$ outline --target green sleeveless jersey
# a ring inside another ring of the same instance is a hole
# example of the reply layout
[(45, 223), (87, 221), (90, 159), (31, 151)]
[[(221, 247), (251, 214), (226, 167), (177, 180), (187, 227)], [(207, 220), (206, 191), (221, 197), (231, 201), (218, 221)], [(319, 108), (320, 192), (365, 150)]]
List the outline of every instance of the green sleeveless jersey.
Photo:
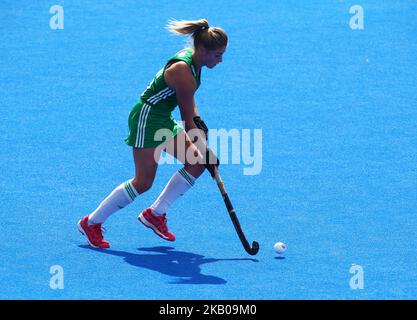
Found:
[(164, 72), (173, 62), (180, 61), (186, 62), (189, 66), (196, 82), (197, 88), (200, 86), (200, 73), (197, 69), (192, 59), (193, 49), (191, 48), (187, 48), (180, 51), (168, 60), (164, 67), (158, 72), (145, 91), (141, 94), (141, 101), (151, 106), (151, 108), (154, 112), (163, 113), (171, 113), (178, 104), (174, 90), (167, 85), (164, 78)]

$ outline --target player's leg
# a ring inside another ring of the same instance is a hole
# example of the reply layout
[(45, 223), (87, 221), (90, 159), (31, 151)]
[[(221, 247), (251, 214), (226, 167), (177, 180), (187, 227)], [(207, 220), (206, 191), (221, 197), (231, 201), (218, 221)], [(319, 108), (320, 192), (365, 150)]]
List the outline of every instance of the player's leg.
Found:
[(159, 160), (161, 151), (160, 148), (133, 148), (133, 155), (135, 166), (135, 178), (132, 180), (132, 184), (137, 192), (141, 194), (145, 192), (151, 188), (156, 175)]
[(159, 155), (155, 156), (156, 148), (133, 148), (133, 155), (135, 166), (135, 176), (134, 178), (124, 182), (111, 192), (109, 196), (105, 199), (103, 201), (94, 212), (89, 215), (88, 224), (101, 224), (105, 222), (110, 215), (134, 201), (138, 195), (145, 192), (152, 186), (156, 173), (158, 164), (157, 162)]
[[(145, 191), (150, 188), (154, 180), (157, 166), (161, 152), (164, 148), (164, 144), (154, 149), (153, 154), (145, 154), (140, 151), (135, 151), (134, 155), (136, 166), (136, 176), (133, 182), (136, 188), (139, 190)], [(171, 241), (175, 241), (175, 235), (168, 231), (166, 215), (164, 214), (155, 214), (151, 208), (145, 208), (138, 217), (138, 220), (145, 226), (153, 230), (155, 234), (166, 240)], [(150, 170), (151, 166), (145, 166), (145, 163), (148, 163), (151, 162), (155, 164), (155, 170)]]
[(196, 146), (185, 131), (181, 131), (177, 136), (165, 146), (164, 151), (168, 153), (173, 156), (183, 164), (184, 164), (184, 170), (196, 180), (203, 173), (205, 169), (203, 156)]
[(105, 248), (109, 247), (108, 242), (104, 240), (101, 231), (101, 226), (111, 215), (133, 202), (138, 195), (145, 192), (151, 187), (154, 180), (157, 168), (160, 151), (153, 148), (133, 148), (133, 156), (135, 164), (135, 177), (121, 184), (112, 191), (100, 204), (93, 212), (79, 221), (78, 225), (79, 231), (86, 236), (90, 244), (94, 247)]
[(158, 147), (175, 157), (184, 164), (184, 167), (174, 174), (169, 181), (159, 196), (152, 205), (141, 213), (138, 218), (144, 225), (150, 228), (163, 239), (171, 241), (175, 241), (175, 236), (168, 230), (166, 222), (166, 214), (169, 208), (173, 203), (177, 199), (192, 187), (196, 179), (203, 173), (205, 168), (202, 164), (202, 157), (197, 148), (191, 141), (186, 133), (182, 130), (172, 139), (168, 142)]
[(173, 156), (183, 163), (184, 167), (182, 168), (173, 175), (161, 193), (151, 206), (154, 213), (158, 215), (166, 214), (173, 203), (193, 186), (197, 178), (203, 173), (205, 168), (203, 164), (202, 156), (195, 145), (192, 142), (184, 130), (181, 132), (165, 146), (165, 151)]

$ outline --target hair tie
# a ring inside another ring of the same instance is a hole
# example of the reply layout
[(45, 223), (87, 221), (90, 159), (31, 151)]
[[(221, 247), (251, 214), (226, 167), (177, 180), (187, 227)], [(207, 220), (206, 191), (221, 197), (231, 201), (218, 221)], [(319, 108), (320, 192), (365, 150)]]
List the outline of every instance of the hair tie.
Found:
[(201, 28), (202, 32), (203, 31), (208, 28), (210, 27), (208, 27), (203, 25)]

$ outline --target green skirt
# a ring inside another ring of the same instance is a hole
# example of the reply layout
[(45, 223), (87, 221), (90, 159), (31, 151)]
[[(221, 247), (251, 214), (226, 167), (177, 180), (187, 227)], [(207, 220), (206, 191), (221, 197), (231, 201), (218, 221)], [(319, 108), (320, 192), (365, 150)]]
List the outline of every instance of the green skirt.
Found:
[(129, 134), (125, 141), (127, 145), (137, 148), (155, 148), (174, 137), (183, 130), (172, 116), (171, 112), (162, 112), (156, 108), (149, 104), (140, 100), (133, 108), (130, 113), (128, 122), (129, 128)]

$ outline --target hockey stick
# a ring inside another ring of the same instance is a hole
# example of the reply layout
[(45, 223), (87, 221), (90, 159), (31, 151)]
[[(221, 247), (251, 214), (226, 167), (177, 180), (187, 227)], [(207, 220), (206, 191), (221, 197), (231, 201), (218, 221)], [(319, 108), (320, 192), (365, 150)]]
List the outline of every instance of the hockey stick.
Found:
[[(256, 255), (259, 250), (259, 243), (255, 241), (252, 242), (252, 246), (249, 244), (243, 232), (236, 214), (234, 209), (229, 198), (222, 180), (219, 174), (217, 169), (215, 169), (216, 165), (206, 165), (206, 167), (210, 172), (210, 173), (217, 183), (217, 185), (221, 193), (229, 214), (239, 238), (245, 249), (248, 254), (252, 255)], [(202, 119), (197, 115), (193, 120), (197, 127), (204, 132), (206, 142), (208, 139), (208, 128)], [(207, 157), (206, 162), (210, 158), (209, 154), (206, 154)], [(218, 163), (218, 159), (216, 158), (216, 159)], [(210, 151), (209, 149), (206, 151)]]
[(251, 255), (256, 255), (259, 250), (259, 242), (253, 241), (251, 247), (243, 232), (236, 214), (231, 202), (229, 198), (222, 180), (217, 170), (215, 170), (215, 175), (214, 177), (217, 183), (217, 185), (221, 193), (223, 198), (229, 214), (234, 226), (236, 231), (243, 246), (247, 253)]

